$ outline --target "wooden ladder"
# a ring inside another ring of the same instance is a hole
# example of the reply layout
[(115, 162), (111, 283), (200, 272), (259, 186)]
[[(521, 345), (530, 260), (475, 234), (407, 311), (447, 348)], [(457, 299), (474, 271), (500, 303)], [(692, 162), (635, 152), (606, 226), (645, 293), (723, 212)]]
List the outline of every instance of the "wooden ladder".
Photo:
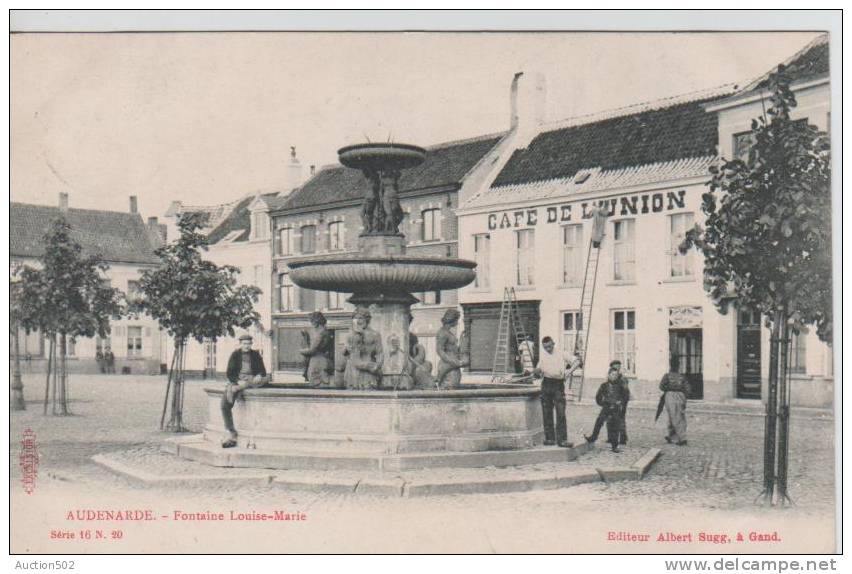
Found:
[[(507, 382), (515, 376), (514, 369), (514, 359), (510, 342), (513, 333), (515, 340), (515, 349), (521, 350), (520, 346), (527, 338), (517, 307), (517, 300), (514, 287), (506, 287), (504, 291), (504, 295), (501, 307), (492, 373), (492, 382)], [(528, 354), (520, 352), (524, 370), (532, 371), (534, 367), (532, 363), (533, 358)]]
[(567, 394), (568, 399), (575, 402), (581, 402), (586, 369), (586, 361), (589, 344), (589, 330), (591, 323), (597, 275), (600, 252), (600, 245), (595, 247), (590, 238), (581, 297), (579, 324), (575, 341), (574, 353), (580, 355), (582, 368), (577, 372), (572, 373)]

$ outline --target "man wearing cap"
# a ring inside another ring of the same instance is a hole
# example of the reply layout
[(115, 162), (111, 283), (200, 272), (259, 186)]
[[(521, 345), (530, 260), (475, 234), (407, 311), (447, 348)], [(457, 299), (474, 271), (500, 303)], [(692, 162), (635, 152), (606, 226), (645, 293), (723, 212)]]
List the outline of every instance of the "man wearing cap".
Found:
[[(568, 441), (567, 432), (565, 388), (564, 386), (566, 375), (570, 376), (573, 371), (580, 367), (579, 357), (570, 358), (564, 353), (555, 353), (555, 343), (551, 337), (545, 336), (542, 340), (542, 350), (540, 354), (538, 364), (533, 372), (534, 376), (542, 378), (540, 399), (542, 407), (544, 434), (544, 446), (550, 446), (556, 444), (560, 447), (570, 448), (574, 445)], [(554, 426), (554, 410), (556, 420)]]
[(239, 336), (240, 348), (232, 353), (228, 361), (227, 374), (228, 383), (223, 394), (221, 404), (221, 410), (225, 427), (229, 432), (229, 437), (222, 441), (222, 448), (230, 448), (237, 445), (237, 434), (233, 421), (232, 410), (237, 398), (245, 389), (263, 386), (268, 380), (263, 358), (258, 351), (252, 349), (253, 338), (247, 334)]

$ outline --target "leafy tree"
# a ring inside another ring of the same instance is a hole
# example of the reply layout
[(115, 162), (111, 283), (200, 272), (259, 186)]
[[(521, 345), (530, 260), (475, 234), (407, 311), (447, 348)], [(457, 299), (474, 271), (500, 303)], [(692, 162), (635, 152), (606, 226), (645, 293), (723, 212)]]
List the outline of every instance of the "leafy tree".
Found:
[(259, 323), (260, 316), (253, 307), (261, 292), (258, 287), (237, 285), (238, 268), (231, 266), (219, 266), (202, 258), (202, 252), (207, 250), (207, 238), (197, 230), (203, 226), (204, 220), (202, 214), (188, 213), (181, 216), (178, 222), (180, 237), (174, 242), (158, 248), (155, 252), (161, 261), (161, 266), (156, 269), (144, 271), (140, 279), (140, 299), (133, 302), (134, 311), (148, 313), (174, 338), (174, 352), (168, 376), (167, 386), (160, 426), (163, 427), (167, 405), (171, 402), (170, 420), (165, 428), (174, 432), (185, 432), (182, 419), (185, 354), (187, 342), (192, 339), (198, 341), (213, 340), (226, 335), (234, 336), (236, 327), (246, 328)]
[[(790, 330), (803, 332), (812, 324), (821, 340), (831, 343), (833, 331), (832, 308), (830, 152), (828, 136), (806, 122), (792, 120), (789, 113), (797, 105), (784, 65), (768, 78), (768, 106), (764, 115), (751, 121), (751, 145), (746, 159), (724, 159), (710, 168), (709, 192), (703, 195), (702, 209), (706, 216), (705, 224), (688, 231), (682, 250), (695, 246), (704, 256), (704, 287), (723, 314), (730, 303), (760, 311), (772, 329), (765, 448), (765, 493), (771, 501), (775, 487), (781, 499), (786, 499), (786, 464), (788, 400), (787, 384), (782, 384), (780, 399), (777, 394), (779, 381), (786, 382)], [(778, 446), (779, 462), (776, 470), (776, 413), (781, 417), (781, 436)]]
[(104, 281), (104, 274), (110, 268), (97, 254), (84, 255), (81, 246), (71, 236), (71, 227), (61, 215), (51, 225), (44, 238), (45, 250), (38, 269), (26, 266), (20, 271), (17, 292), (18, 300), (17, 317), (26, 332), (41, 331), (50, 342), (44, 406), (45, 415), (52, 397), (52, 414), (70, 415), (68, 408), (66, 356), (69, 338), (92, 337), (96, 335), (104, 337), (110, 332), (110, 319), (120, 317), (124, 311), (121, 292)]

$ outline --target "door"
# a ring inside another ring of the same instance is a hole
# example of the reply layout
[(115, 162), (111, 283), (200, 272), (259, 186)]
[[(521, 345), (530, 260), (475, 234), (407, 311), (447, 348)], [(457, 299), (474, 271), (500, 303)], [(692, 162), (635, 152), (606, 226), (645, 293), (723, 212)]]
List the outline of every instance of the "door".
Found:
[(670, 353), (678, 357), (679, 372), (685, 375), (690, 384), (690, 393), (688, 398), (692, 400), (703, 400), (703, 365), (702, 342), (702, 329), (671, 329), (670, 334)]
[(754, 399), (761, 399), (761, 337), (760, 314), (749, 310), (740, 310), (738, 314), (737, 345), (737, 398)]

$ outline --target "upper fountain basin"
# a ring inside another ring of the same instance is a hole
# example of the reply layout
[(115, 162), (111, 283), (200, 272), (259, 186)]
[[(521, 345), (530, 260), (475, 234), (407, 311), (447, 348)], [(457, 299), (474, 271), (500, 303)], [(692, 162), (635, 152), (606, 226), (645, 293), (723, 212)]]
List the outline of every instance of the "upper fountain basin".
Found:
[(400, 255), (392, 257), (376, 257), (356, 256), (288, 263), (293, 282), (301, 287), (317, 290), (351, 293), (390, 292), (421, 292), (461, 288), (474, 280), (476, 263), (468, 260)]
[(385, 170), (400, 170), (420, 165), (425, 159), (426, 150), (420, 147), (407, 144), (389, 143), (379, 144), (367, 143), (348, 146), (338, 150), (339, 160), (342, 165), (356, 169), (377, 172)]

